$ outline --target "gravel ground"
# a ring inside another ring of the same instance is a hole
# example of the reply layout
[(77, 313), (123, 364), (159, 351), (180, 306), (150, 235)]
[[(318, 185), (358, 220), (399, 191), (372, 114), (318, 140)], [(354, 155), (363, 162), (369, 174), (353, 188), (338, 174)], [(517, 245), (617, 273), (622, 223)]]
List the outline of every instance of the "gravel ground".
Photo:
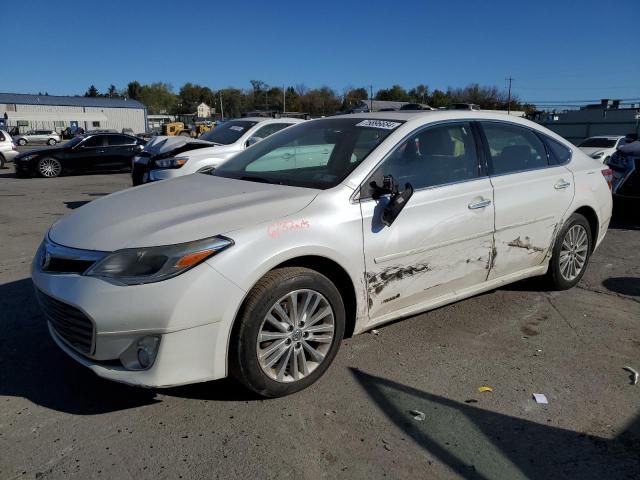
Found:
[[(230, 380), (156, 391), (133, 388), (102, 380), (66, 357), (49, 338), (33, 295), (29, 275), (30, 260), (48, 226), (61, 216), (95, 198), (129, 186), (127, 174), (71, 176), (54, 179), (14, 179), (11, 166), (0, 173), (0, 478), (119, 478), (279, 478), (313, 479), (324, 478), (498, 478), (611, 479), (640, 477), (640, 385), (633, 386), (622, 366), (640, 367), (640, 219), (635, 205), (626, 216), (618, 214), (602, 246), (596, 253), (582, 282), (570, 292), (548, 292), (539, 280), (529, 280), (417, 316), (344, 341), (335, 363), (317, 385), (290, 397), (264, 401), (251, 396)], [(535, 404), (532, 393), (545, 393), (549, 405)], [(492, 386), (493, 392), (478, 393), (479, 386)]]

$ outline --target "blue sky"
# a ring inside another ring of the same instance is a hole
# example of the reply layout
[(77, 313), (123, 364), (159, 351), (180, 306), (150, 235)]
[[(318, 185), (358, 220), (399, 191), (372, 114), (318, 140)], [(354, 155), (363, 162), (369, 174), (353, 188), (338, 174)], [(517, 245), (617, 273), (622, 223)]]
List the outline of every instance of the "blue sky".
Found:
[(329, 86), (341, 93), (346, 86), (373, 86), (376, 90), (397, 83), (409, 88), (423, 82), (431, 88), (461, 87), (473, 82), (504, 87), (508, 76), (514, 77), (513, 90), (522, 100), (545, 101), (640, 97), (639, 0), (582, 1), (548, 0), (332, 1), (251, 1), (203, 2), (116, 0), (105, 2), (58, 2), (33, 0), (10, 2), (4, 8), (0, 36), (4, 43), (0, 73), (0, 91), (25, 93), (82, 94), (92, 82), (103, 92), (112, 82), (120, 89), (133, 79), (145, 83), (157, 81), (169, 82), (176, 89), (189, 80), (215, 89), (232, 85), (248, 89), (250, 79), (260, 79), (271, 85)]

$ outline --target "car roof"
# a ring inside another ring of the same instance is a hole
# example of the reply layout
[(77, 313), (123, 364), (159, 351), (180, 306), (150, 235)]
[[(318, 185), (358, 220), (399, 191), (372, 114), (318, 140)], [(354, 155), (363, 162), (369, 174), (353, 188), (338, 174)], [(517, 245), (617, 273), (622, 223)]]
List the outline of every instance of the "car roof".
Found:
[(299, 123), (304, 121), (304, 120), (291, 117), (282, 116), (284, 117), (273, 118), (271, 117), (249, 117), (235, 118), (228, 121), (247, 121), (266, 122), (264, 121), (279, 122), (286, 121), (292, 123)]

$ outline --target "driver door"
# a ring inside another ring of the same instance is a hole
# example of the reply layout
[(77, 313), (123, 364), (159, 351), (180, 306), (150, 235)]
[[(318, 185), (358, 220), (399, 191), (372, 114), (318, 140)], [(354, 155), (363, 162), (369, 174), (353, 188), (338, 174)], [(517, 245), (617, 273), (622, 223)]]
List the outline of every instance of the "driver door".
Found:
[[(382, 163), (362, 188), (360, 202), (363, 219), (363, 236), (367, 287), (369, 298), (369, 312), (372, 323), (387, 316), (394, 316), (404, 309), (408, 313), (421, 304), (431, 302), (448, 294), (476, 286), (485, 282), (490, 268), (494, 225), (493, 188), (479, 160), (478, 137), (468, 122), (453, 122), (419, 129), (403, 140)], [(392, 175), (401, 192), (409, 182), (414, 188), (414, 194), (390, 227), (381, 222), (382, 211), (389, 202), (389, 194), (373, 200), (369, 183), (374, 180), (380, 186), (385, 175)]]

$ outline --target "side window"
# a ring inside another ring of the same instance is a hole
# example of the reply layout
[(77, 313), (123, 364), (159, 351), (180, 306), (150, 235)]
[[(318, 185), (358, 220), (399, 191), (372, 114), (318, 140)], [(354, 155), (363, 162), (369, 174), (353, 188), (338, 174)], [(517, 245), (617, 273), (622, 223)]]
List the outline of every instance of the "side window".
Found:
[(273, 123), (265, 126), (257, 130), (252, 136), (264, 139), (265, 138), (291, 125), (290, 124), (282, 123), (283, 124), (277, 123)]
[(445, 125), (426, 128), (413, 134), (396, 147), (389, 157), (378, 168), (369, 181), (375, 181), (381, 185), (384, 175), (392, 175), (396, 183), (402, 187), (405, 183), (409, 183), (416, 189), (430, 187), (479, 178), (479, 166), (473, 134), (468, 123), (454, 123)]
[(104, 140), (105, 140), (103, 136), (93, 136), (89, 138), (84, 142), (83, 141), (82, 147), (87, 148), (91, 148), (100, 147), (104, 146)]
[(132, 145), (136, 142), (132, 138), (122, 135), (108, 135), (107, 138), (107, 145), (112, 146)]
[(493, 174), (497, 175), (529, 170), (548, 166), (548, 160), (544, 145), (538, 136), (532, 131), (526, 128), (507, 124), (481, 122), (487, 141), (493, 166)]
[(545, 141), (551, 154), (550, 161), (555, 164), (562, 165), (568, 163), (571, 159), (572, 154), (571, 149), (552, 139), (548, 137), (545, 137)]

